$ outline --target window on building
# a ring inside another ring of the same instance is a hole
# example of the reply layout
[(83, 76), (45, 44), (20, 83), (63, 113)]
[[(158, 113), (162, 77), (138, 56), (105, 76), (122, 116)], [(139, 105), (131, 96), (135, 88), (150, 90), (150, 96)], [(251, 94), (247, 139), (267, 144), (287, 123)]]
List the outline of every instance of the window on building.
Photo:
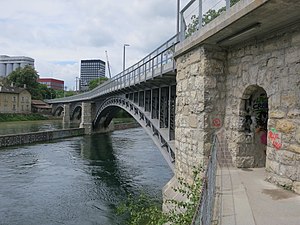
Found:
[(16, 105), (13, 105), (13, 111), (16, 111)]

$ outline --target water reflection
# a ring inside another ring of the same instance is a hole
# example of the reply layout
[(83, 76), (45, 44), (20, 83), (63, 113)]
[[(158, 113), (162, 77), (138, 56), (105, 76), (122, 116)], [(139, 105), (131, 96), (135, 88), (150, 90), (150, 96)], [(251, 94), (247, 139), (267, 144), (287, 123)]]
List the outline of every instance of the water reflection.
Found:
[[(61, 120), (41, 120), (39, 121), (26, 121), (6, 122), (0, 122), (0, 135), (10, 134), (23, 133), (32, 132), (43, 131), (61, 129), (63, 128), (63, 124)], [(78, 124), (74, 124), (72, 123), (67, 127), (78, 127)]]
[(55, 141), (48, 143), (0, 149), (0, 224), (47, 224), (51, 225), (62, 224), (102, 224), (124, 224), (123, 220), (115, 214), (115, 209), (118, 204), (125, 199), (128, 193), (137, 194), (142, 191), (148, 193), (152, 196), (161, 196), (161, 190), (164, 185), (172, 176), (171, 171), (150, 139), (141, 128), (122, 131), (117, 131), (110, 134), (100, 134), (66, 139), (62, 141)]

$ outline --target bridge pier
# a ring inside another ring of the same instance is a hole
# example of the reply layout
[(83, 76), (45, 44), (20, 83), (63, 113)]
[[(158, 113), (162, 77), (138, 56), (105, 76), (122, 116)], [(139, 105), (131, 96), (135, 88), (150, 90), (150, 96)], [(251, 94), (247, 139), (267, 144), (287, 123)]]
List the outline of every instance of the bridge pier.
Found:
[(82, 114), (81, 119), (80, 128), (84, 128), (85, 130), (85, 134), (91, 134), (93, 130), (92, 121), (93, 121), (92, 104), (91, 102), (82, 102)]
[(63, 120), (63, 124), (66, 125), (70, 124), (70, 104), (64, 104), (64, 109)]

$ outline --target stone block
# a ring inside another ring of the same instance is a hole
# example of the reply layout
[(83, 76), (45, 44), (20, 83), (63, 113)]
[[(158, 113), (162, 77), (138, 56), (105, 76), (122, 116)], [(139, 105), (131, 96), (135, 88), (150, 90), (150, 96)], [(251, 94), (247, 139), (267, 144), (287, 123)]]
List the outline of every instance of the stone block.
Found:
[(297, 93), (295, 92), (290, 91), (283, 93), (281, 96), (281, 105), (284, 107), (288, 107), (290, 108), (295, 106), (297, 102), (298, 98)]
[(188, 118), (188, 123), (191, 128), (197, 128), (198, 126), (198, 120), (197, 115), (193, 114), (191, 114)]
[(288, 115), (287, 113), (288, 118), (300, 118), (300, 110), (298, 109), (291, 109), (288, 113)]
[(297, 167), (295, 166), (291, 166), (280, 164), (279, 168), (279, 172), (280, 176), (285, 177), (293, 181), (297, 180), (298, 175), (297, 172)]
[(279, 173), (279, 166), (280, 166), (278, 162), (270, 160), (266, 160), (266, 170), (274, 173)]
[(289, 179), (278, 175), (278, 174), (271, 172), (267, 170), (266, 176), (266, 180), (272, 183), (274, 183), (288, 189), (292, 189), (293, 183), (293, 181)]
[(295, 136), (295, 138), (298, 144), (300, 144), (300, 129), (299, 127), (296, 131)]
[(216, 86), (217, 82), (215, 77), (209, 76), (210, 77), (205, 77), (204, 80), (205, 88), (207, 88), (211, 89), (216, 88)]
[(190, 67), (190, 72), (191, 76), (195, 76), (199, 75), (199, 64), (197, 63), (193, 63)]
[(266, 150), (267, 158), (267, 159), (272, 161), (276, 161), (277, 157), (277, 151), (273, 151), (275, 150), (272, 148), (273, 147), (267, 146), (267, 152)]
[(300, 194), (300, 182), (299, 181), (295, 181), (294, 183), (293, 181), (292, 189), (295, 193)]
[(285, 119), (280, 119), (282, 120), (278, 120), (276, 124), (276, 129), (280, 132), (287, 133), (291, 132), (295, 129), (295, 125), (290, 121)]
[(286, 114), (284, 111), (278, 110), (273, 110), (275, 111), (270, 111), (269, 114), (269, 118), (280, 119), (284, 118)]
[(294, 153), (300, 154), (300, 145), (299, 145), (292, 144), (288, 146), (287, 150), (291, 151), (292, 152), (296, 152)]
[(299, 62), (299, 49), (298, 51), (297, 47), (289, 47), (291, 48), (287, 49), (285, 57), (285, 61), (287, 64), (291, 64), (294, 63)]
[(277, 156), (277, 161), (284, 165), (296, 166), (295, 153), (289, 151), (281, 150), (282, 151), (278, 151)]
[(243, 157), (237, 156), (236, 159), (236, 167), (241, 168), (248, 168), (253, 167), (254, 163), (254, 157), (252, 156)]

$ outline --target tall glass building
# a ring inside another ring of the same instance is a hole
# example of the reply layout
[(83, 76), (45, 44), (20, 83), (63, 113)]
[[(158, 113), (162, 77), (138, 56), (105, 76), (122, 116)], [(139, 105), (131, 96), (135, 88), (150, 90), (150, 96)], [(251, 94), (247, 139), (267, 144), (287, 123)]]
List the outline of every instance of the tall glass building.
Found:
[(89, 82), (94, 79), (101, 77), (105, 77), (105, 62), (99, 59), (94, 59), (90, 60), (81, 60), (80, 80), (80, 88), (79, 86), (80, 91), (87, 91), (89, 87)]
[(23, 68), (27, 65), (34, 67), (34, 59), (28, 57), (20, 56), (11, 57), (6, 55), (0, 55), (0, 77), (5, 77), (18, 68)]

